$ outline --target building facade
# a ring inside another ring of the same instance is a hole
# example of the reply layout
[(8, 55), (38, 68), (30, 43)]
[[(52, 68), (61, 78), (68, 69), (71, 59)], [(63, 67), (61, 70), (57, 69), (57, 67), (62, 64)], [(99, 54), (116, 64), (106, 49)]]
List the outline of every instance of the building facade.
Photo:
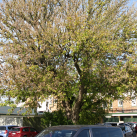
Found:
[(135, 98), (131, 99), (127, 98), (123, 100), (121, 100), (121, 99), (113, 101), (110, 109), (109, 110), (109, 114), (106, 115), (107, 118), (113, 118), (117, 117), (119, 118), (119, 122), (128, 122), (126, 121), (131, 122), (137, 122), (137, 99)]

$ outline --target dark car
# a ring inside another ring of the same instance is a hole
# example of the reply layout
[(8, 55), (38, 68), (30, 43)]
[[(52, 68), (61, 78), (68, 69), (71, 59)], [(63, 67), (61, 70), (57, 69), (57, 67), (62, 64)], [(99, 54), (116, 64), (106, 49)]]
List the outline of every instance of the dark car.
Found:
[(132, 129), (128, 126), (124, 125), (119, 126), (121, 125), (118, 126), (122, 129), (124, 136), (125, 137), (133, 137), (133, 133)]
[(12, 129), (9, 133), (8, 137), (32, 137), (36, 136), (39, 132), (35, 129), (32, 127), (16, 127), (12, 128)]
[(5, 126), (0, 126), (0, 137), (8, 137), (9, 131), (10, 131), (12, 127), (17, 127), (17, 125), (3, 125)]
[(124, 137), (123, 133), (121, 129), (122, 128), (110, 126), (93, 125), (65, 125), (67, 126), (63, 125), (61, 126), (55, 126), (47, 128), (42, 131), (38, 134), (37, 133), (36, 137)]

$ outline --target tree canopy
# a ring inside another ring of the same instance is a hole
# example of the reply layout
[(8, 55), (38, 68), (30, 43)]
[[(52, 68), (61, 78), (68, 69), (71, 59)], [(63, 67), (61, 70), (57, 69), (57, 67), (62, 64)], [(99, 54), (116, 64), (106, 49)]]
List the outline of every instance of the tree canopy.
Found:
[[(131, 7), (127, 7), (128, 0), (3, 0), (0, 10), (0, 38), (1, 75), (0, 79), (1, 85), (0, 92), (2, 96), (9, 96), (16, 99), (16, 103), (21, 101), (24, 102), (26, 107), (34, 108), (38, 106), (38, 101), (42, 101), (50, 95), (53, 95), (58, 101), (58, 107), (63, 109), (69, 119), (76, 123), (80, 120), (84, 113), (91, 118), (90, 114), (103, 112), (102, 105), (106, 102), (122, 97), (123, 93), (135, 91), (136, 93), (137, 85), (137, 56), (136, 52), (137, 24), (137, 13), (135, 8)], [(12, 102), (6, 100), (5, 104), (11, 104)]]

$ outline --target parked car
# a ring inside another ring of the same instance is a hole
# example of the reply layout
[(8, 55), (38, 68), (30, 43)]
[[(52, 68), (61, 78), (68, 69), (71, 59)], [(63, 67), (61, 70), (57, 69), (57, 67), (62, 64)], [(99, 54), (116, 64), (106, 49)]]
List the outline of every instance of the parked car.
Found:
[(109, 126), (113, 126), (109, 123), (105, 123), (107, 122), (103, 123), (97, 123), (96, 125)]
[(119, 125), (129, 126), (132, 130), (132, 126), (130, 124), (126, 123), (119, 123)]
[(135, 122), (128, 122), (129, 125), (131, 125), (133, 131), (135, 131), (135, 128), (137, 123)]
[(12, 127), (17, 127), (17, 125), (3, 125), (5, 126), (0, 126), (0, 136), (3, 137), (8, 137), (9, 131), (10, 131)]
[(137, 123), (135, 127), (135, 131), (137, 134)]
[(35, 136), (36, 137), (124, 137), (123, 133), (121, 129), (122, 128), (110, 126), (93, 125), (65, 125), (67, 126), (64, 125), (60, 126), (56, 126), (50, 127), (45, 129)]
[(111, 126), (118, 126), (120, 124), (117, 122), (104, 122), (107, 124), (111, 124)]
[(36, 136), (39, 132), (35, 129), (32, 127), (15, 127), (10, 130), (12, 131), (9, 131), (9, 133), (8, 137), (32, 137)]
[(133, 133), (132, 129), (128, 126), (124, 125), (120, 125), (118, 126), (122, 129), (124, 136), (125, 137), (133, 137)]

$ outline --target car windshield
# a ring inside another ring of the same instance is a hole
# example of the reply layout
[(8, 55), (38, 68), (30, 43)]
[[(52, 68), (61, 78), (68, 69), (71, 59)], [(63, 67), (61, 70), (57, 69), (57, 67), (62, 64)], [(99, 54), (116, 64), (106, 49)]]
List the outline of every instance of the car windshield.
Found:
[(51, 129), (46, 129), (44, 130), (37, 135), (36, 137), (73, 137), (73, 135), (77, 132), (74, 130), (65, 130)]
[(9, 126), (8, 129), (10, 130), (14, 127), (18, 127), (16, 126)]
[(12, 128), (11, 131), (20, 131), (20, 128)]
[(127, 124), (134, 125), (134, 123), (133, 123), (129, 123)]

